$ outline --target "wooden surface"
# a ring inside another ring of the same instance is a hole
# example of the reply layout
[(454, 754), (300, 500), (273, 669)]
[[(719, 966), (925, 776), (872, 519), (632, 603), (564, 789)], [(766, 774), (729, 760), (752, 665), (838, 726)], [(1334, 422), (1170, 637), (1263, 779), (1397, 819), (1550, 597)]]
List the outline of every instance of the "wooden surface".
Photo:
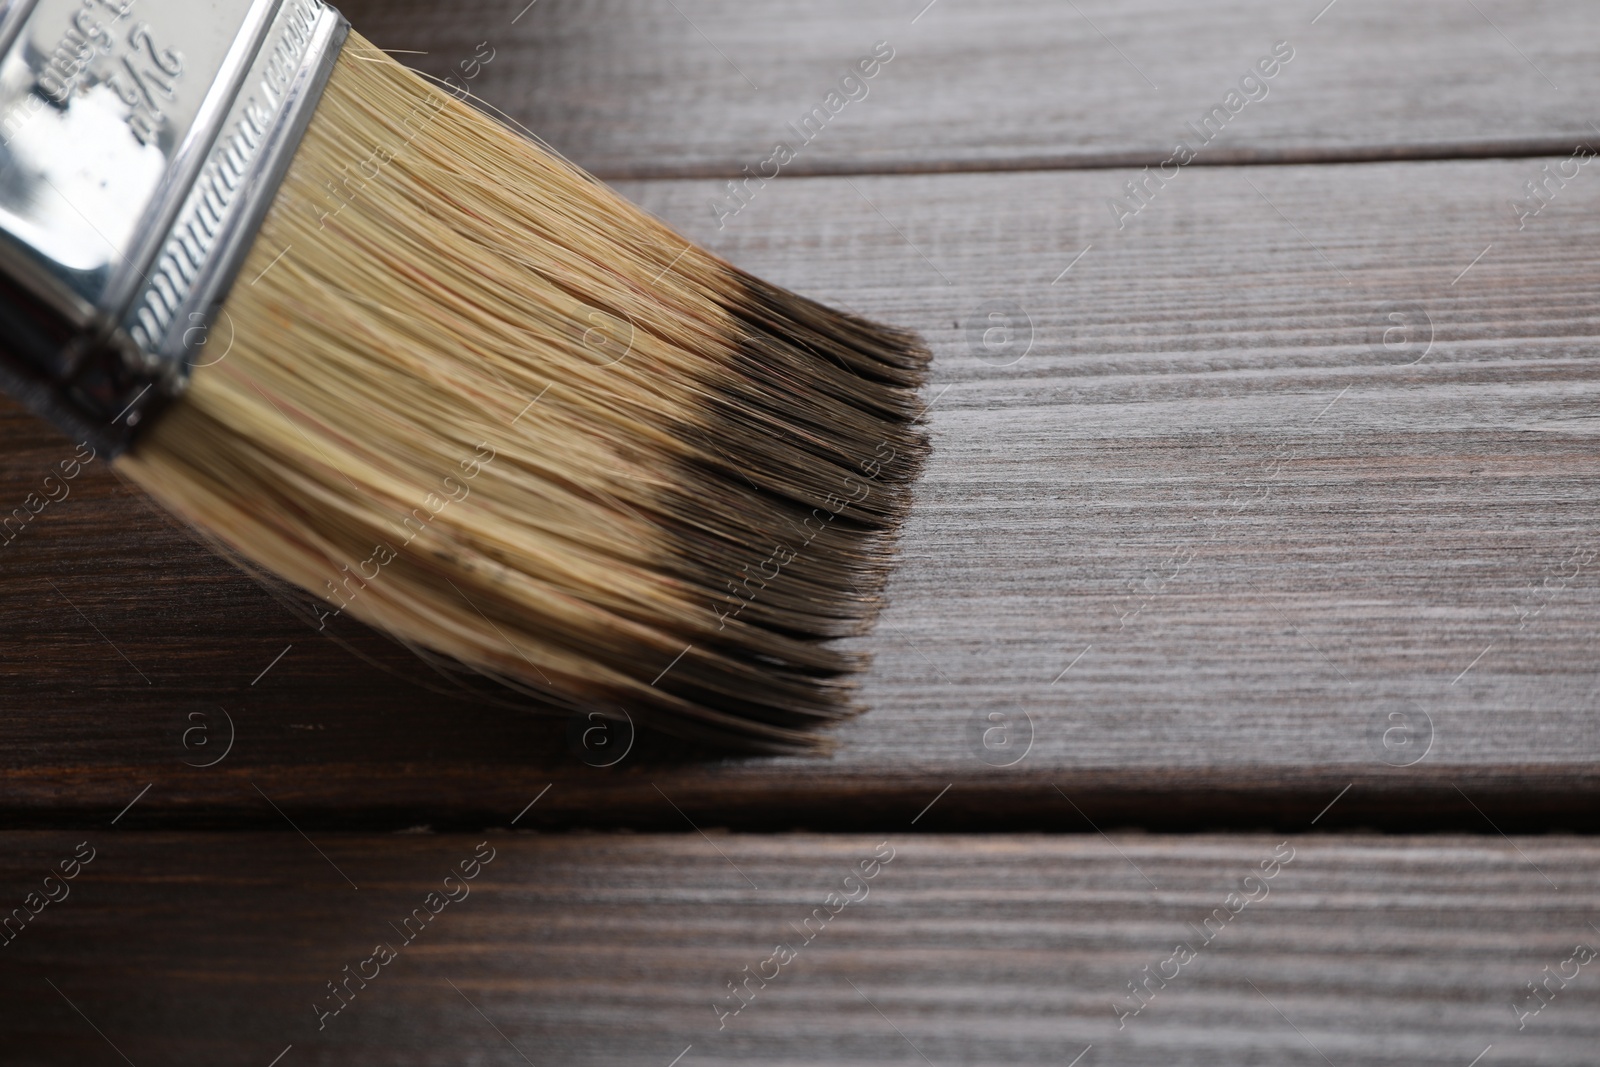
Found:
[[(483, 835), (299, 836), (294, 834), (127, 834), (105, 828), (73, 834), (6, 834), (0, 852), (0, 882), (16, 898), (86, 839), (97, 852), (61, 902), (49, 904), (0, 954), (0, 1059), (23, 1065), (344, 1064), (772, 1064), (1327, 1065), (1590, 1065), (1600, 1036), (1600, 963), (1566, 964), (1576, 945), (1600, 945), (1600, 851), (1586, 838), (1312, 836), (1149, 837), (743, 836), (489, 835), (494, 858), (406, 944), (395, 927), (477, 849)], [(724, 983), (766, 966), (781, 941), (797, 952), (720, 1032), (713, 1001), (735, 1005)], [(337, 1005), (326, 987), (348, 967), (374, 976), (320, 1032), (314, 1004)], [(1137, 1006), (1127, 987), (1148, 969), (1171, 978), (1120, 1030), (1114, 1004)], [(1526, 983), (1545, 981), (1546, 969), (1569, 976), (1535, 1015)], [(876, 854), (893, 859), (850, 883), (845, 876)], [(1186, 964), (1165, 965), (1181, 940), (1196, 951)], [(399, 958), (363, 966), (381, 941)]]
[[(1592, 48), (1600, 12), (1578, 0), (996, 2), (745, 4), (715, 1), (353, 2), (343, 7), (375, 42), (440, 77), (490, 48), (471, 88), (697, 240), (771, 280), (923, 332), (937, 353), (928, 411), (936, 451), (918, 493), (863, 692), (871, 712), (839, 730), (832, 758), (739, 760), (554, 717), (432, 668), (357, 625), (317, 634), (302, 596), (258, 588), (93, 462), (0, 555), (0, 917), (37, 905), (44, 875), (87, 840), (97, 858), (12, 941), (0, 926), (0, 1064), (938, 1064), (1590, 1065), (1599, 1036), (1594, 963), (1532, 1015), (1528, 989), (1600, 939), (1596, 843), (1600, 809), (1600, 514), (1596, 359), (1600, 174), (1587, 162), (1521, 229), (1509, 203), (1600, 132)], [(499, 851), (471, 888), (320, 1032), (314, 1005), (486, 838)], [(896, 50), (868, 87), (735, 216), (711, 206), (880, 39)], [(896, 856), (724, 1030), (711, 1006), (743, 966), (755, 969), (886, 839)], [(1130, 201), (1125, 190), (1281, 39), (1296, 56), (1185, 169)], [(0, 516), (25, 503), (74, 448), (0, 401)], [(1155, 970), (1286, 841), (1295, 858), (1125, 1026), (1130, 984)], [(666, 834), (521, 833), (600, 826)], [(982, 325), (1013, 327), (986, 349)]]
[[(1, 812), (11, 825), (101, 824), (138, 796), (122, 825), (369, 827), (504, 825), (548, 785), (523, 825), (875, 828), (895, 823), (950, 786), (923, 828), (1297, 826), (1339, 794), (1322, 826), (1594, 829), (1600, 786), (1596, 461), (1596, 177), (1588, 164), (1520, 229), (1507, 203), (1563, 157), (1469, 160), (1486, 152), (1552, 151), (1584, 136), (1595, 74), (1581, 53), (1594, 10), (1579, 4), (1104, 4), (662, 5), (541, 2), (535, 6), (356, 4), (349, 13), (379, 43), (442, 75), (485, 40), (495, 52), (471, 86), (600, 172), (653, 176), (621, 188), (694, 238), (780, 284), (923, 331), (937, 354), (928, 412), (936, 449), (906, 535), (864, 691), (871, 713), (841, 729), (832, 759), (728, 760), (644, 736), (612, 767), (624, 740), (585, 751), (570, 728), (432, 669), (357, 626), (321, 636), (303, 621), (305, 599), (268, 595), (174, 527), (96, 462), (0, 553)], [(893, 40), (897, 55), (786, 172), (719, 228), (711, 203), (728, 176), (877, 39)], [(1297, 54), (1211, 145), (1129, 217), (1128, 169), (1081, 169), (1149, 155), (1279, 38)], [(73, 449), (11, 406), (0, 408), (0, 493), (17, 507)], [(972, 328), (997, 306), (1020, 328), (997, 353)], [(1228, 161), (1305, 158), (1308, 166), (1227, 166)]]
[(441, 78), (487, 43), (495, 57), (472, 82), (474, 90), (604, 177), (734, 176), (768, 156), (785, 128), (823, 100), (845, 68), (884, 40), (895, 56), (786, 169), (786, 174), (1147, 164), (1166, 159), (1188, 120), (1197, 123), (1277, 41), (1288, 41), (1296, 56), (1202, 153), (1202, 163), (1570, 152), (1574, 141), (1600, 137), (1589, 124), (1600, 79), (1591, 58), (1600, 12), (1582, 0), (1387, 3), (1373, 0), (1215, 0), (1201, 4), (1176, 0), (984, 0), (841, 0), (793, 5), (716, 0), (642, 0), (434, 3), (429, 0), (360, 0), (342, 5), (361, 32)]
[[(1595, 464), (1597, 183), (1576, 181), (1520, 233), (1502, 201), (1535, 168), (1531, 160), (1186, 170), (1118, 234), (1099, 202), (1123, 175), (1104, 171), (816, 179), (777, 183), (723, 232), (697, 215), (711, 182), (636, 182), (625, 191), (735, 261), (789, 286), (924, 331), (938, 356), (928, 401), (936, 453), (918, 492), (864, 692), (872, 712), (842, 729), (833, 759), (717, 761), (644, 739), (617, 767), (568, 746), (567, 724), (449, 696), (449, 681), (362, 630), (340, 631), (372, 665), (303, 623), (93, 465), (3, 555), (9, 686), (18, 696), (3, 722), (4, 804), (35, 822), (112, 814), (148, 783), (156, 785), (129, 818), (281, 823), (248, 782), (323, 825), (501, 824), (549, 782), (559, 783), (532, 819), (680, 829), (652, 781), (697, 819), (748, 826), (877, 825), (954, 782), (943, 826), (1082, 826), (1050, 784), (1094, 797), (1088, 816), (1176, 825), (1291, 823), (1356, 781), (1334, 823), (1484, 827), (1484, 819), (1590, 826), (1596, 809), (1600, 501)], [(1032, 319), (1032, 349), (1006, 367), (980, 359), (963, 328), (988, 300), (1010, 301)], [(6, 492), (20, 499), (67, 446), (16, 412), (6, 415)], [(1386, 307), (1417, 304), (1432, 322), (1432, 346), (1380, 343)], [(1007, 716), (1016, 738), (1005, 746), (988, 715)], [(214, 769), (228, 735), (226, 712), (239, 740)]]

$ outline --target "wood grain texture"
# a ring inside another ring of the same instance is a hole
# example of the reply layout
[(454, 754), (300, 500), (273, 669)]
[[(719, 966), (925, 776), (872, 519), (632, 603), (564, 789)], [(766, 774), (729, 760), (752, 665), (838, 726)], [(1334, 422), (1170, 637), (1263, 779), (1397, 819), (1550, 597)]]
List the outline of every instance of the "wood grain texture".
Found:
[[(320, 635), (93, 465), (0, 556), (6, 713), (0, 720), (1, 806), (14, 825), (107, 820), (148, 784), (153, 787), (122, 823), (284, 824), (252, 781), (303, 826), (503, 825), (552, 782), (525, 825), (876, 827), (904, 820), (951, 785), (922, 828), (1269, 825), (1299, 828), (1350, 785), (1320, 825), (1596, 828), (1600, 608), (1595, 336), (1600, 185), (1586, 169), (1520, 230), (1504, 203), (1540, 165), (1529, 160), (1266, 168), (1187, 168), (1119, 231), (1105, 206), (1127, 171), (780, 180), (720, 232), (701, 211), (714, 182), (641, 182), (623, 191), (741, 265), (801, 291), (924, 332), (937, 354), (928, 414), (936, 450), (907, 529), (864, 693), (872, 712), (841, 729), (832, 759), (722, 760), (646, 737), (616, 767), (595, 769), (618, 749), (574, 746), (569, 725), (494, 706), (360, 628)], [(0, 490), (17, 505), (71, 447), (10, 407), (0, 417)], [(982, 307), (999, 300), (1028, 316), (1031, 347), (985, 349)]]
[(473, 90), (603, 176), (737, 176), (747, 164), (754, 173), (792, 123), (823, 102), (847, 67), (886, 40), (895, 56), (787, 167), (787, 174), (1154, 164), (1168, 157), (1186, 122), (1197, 124), (1279, 40), (1289, 42), (1295, 57), (1201, 154), (1210, 163), (1570, 152), (1575, 141), (1595, 139), (1597, 78), (1589, 47), (1600, 31), (1600, 12), (1581, 0), (1384, 3), (1379, 0), (1343, 0), (1321, 14), (1328, 0), (1104, 1), (835, 0), (802, 5), (715, 0), (494, 1), (441, 5), (428, 0), (361, 0), (344, 6), (362, 32), (439, 78), (458, 72), (487, 44), (494, 59), (474, 72)]
[[(1570, 964), (1576, 946), (1600, 943), (1600, 851), (1586, 839), (1316, 836), (914, 837), (491, 835), (492, 858), (451, 904), (424, 904), (483, 836), (316, 836), (316, 848), (295, 834), (133, 834), (85, 832), (95, 855), (60, 902), (47, 905), (0, 953), (0, 1057), (14, 1065), (243, 1064), (486, 1064), (710, 1064), (1063, 1064), (1096, 1065), (1467, 1065), (1492, 1045), (1482, 1064), (1590, 1065), (1600, 1035), (1600, 963)], [(5, 834), (0, 852), (0, 889), (17, 905), (86, 835)], [(763, 966), (782, 942), (797, 952), (720, 1030), (713, 1002), (736, 1006), (725, 984)], [(348, 968), (371, 978), (320, 1031), (315, 1003), (338, 1006), (326, 987)], [(1147, 971), (1167, 975), (1140, 1011), (1117, 1022)], [(1526, 984), (1547, 978), (1551, 997), (1536, 1014)], [(844, 878), (874, 856), (893, 856), (866, 880)], [(394, 948), (392, 963), (363, 965), (379, 942)], [(438, 915), (400, 931), (413, 908), (439, 909)], [(1195, 958), (1163, 967), (1181, 940)]]

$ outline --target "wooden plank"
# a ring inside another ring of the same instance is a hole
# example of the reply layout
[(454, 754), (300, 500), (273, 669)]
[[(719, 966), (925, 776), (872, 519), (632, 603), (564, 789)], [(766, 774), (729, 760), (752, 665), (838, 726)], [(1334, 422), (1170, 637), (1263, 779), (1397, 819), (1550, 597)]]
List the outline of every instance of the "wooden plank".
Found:
[[(1591, 840), (1346, 836), (907, 837), (491, 835), (354, 836), (275, 834), (126, 834), (103, 829), (70, 834), (5, 834), (0, 859), (6, 906), (18, 904), (86, 840), (95, 858), (4, 949), (0, 997), (7, 1062), (35, 1064), (281, 1064), (782, 1064), (1321, 1065), (1591, 1064), (1600, 1032), (1600, 985), (1591, 958), (1600, 939), (1600, 851)], [(751, 980), (742, 1008), (726, 987), (749, 970), (768, 977)], [(327, 985), (359, 971), (346, 996), (336, 1000)], [(445, 881), (464, 860), (475, 879)], [(1547, 983), (1543, 1004), (1527, 984)]]
[[(1503, 203), (1538, 166), (1532, 161), (1186, 170), (1119, 232), (1103, 210), (1126, 171), (798, 180), (779, 184), (722, 233), (699, 214), (711, 182), (643, 182), (626, 191), (736, 261), (781, 283), (924, 332), (937, 353), (928, 414), (936, 449), (907, 529), (864, 691), (871, 712), (841, 729), (832, 759), (722, 760), (646, 737), (615, 768), (596, 769), (619, 750), (574, 748), (565, 718), (548, 723), (459, 694), (451, 682), (360, 628), (322, 636), (158, 516), (96, 462), (0, 556), (7, 714), (0, 718), (0, 808), (34, 825), (109, 818), (153, 782), (126, 822), (284, 824), (252, 782), (304, 825), (503, 825), (554, 782), (523, 825), (871, 827), (907, 817), (953, 784), (925, 825), (976, 828), (1109, 824), (1298, 826), (1349, 786), (1323, 825), (1595, 827), (1597, 662), (1596, 336), (1600, 186), (1585, 172), (1520, 232)], [(1, 422), (4, 498), (17, 504), (71, 448), (11, 408)], [(1030, 350), (989, 352), (971, 328), (989, 301), (1009, 301), (1031, 318)]]
[(1229, 120), (1224, 132), (1199, 152), (1201, 163), (1571, 152), (1575, 141), (1596, 139), (1587, 108), (1600, 86), (1588, 45), (1600, 35), (1600, 11), (1580, 0), (1381, 3), (1376, 0), (1217, 0), (1199, 5), (1181, 0), (959, 2), (955, 0), (836, 0), (802, 5), (731, 0), (640, 0), (436, 3), (431, 0), (362, 0), (345, 6), (359, 29), (438, 78), (470, 71), (473, 90), (603, 176), (736, 176), (770, 157), (775, 143), (803, 141), (785, 128), (820, 105), (850, 66), (884, 40), (895, 56), (803, 146), (785, 174), (1155, 164), (1169, 157), (1187, 122), (1198, 124), (1280, 40), (1289, 42), (1294, 58)]

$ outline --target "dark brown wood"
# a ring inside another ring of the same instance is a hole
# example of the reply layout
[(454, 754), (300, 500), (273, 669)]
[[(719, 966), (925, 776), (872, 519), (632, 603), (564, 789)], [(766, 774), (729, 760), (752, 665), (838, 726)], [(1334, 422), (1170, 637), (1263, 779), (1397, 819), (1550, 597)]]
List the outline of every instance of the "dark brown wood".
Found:
[[(435, 4), (360, 0), (342, 5), (375, 41), (439, 77), (491, 49), (471, 88), (608, 178), (696, 239), (782, 285), (923, 331), (937, 352), (929, 415), (935, 443), (863, 688), (870, 713), (840, 730), (832, 758), (735, 760), (652, 736), (596, 735), (425, 664), (355, 624), (316, 634), (300, 594), (257, 587), (93, 461), (0, 554), (0, 1064), (694, 1064), (1415, 1065), (1592, 1064), (1600, 1020), (1600, 846), (1547, 830), (1600, 831), (1600, 581), (1596, 427), (1600, 177), (1546, 178), (1594, 129), (1593, 5), (1130, 0), (740, 4), (711, 0)], [(796, 159), (734, 214), (725, 189), (881, 39), (896, 56)], [(0, 400), (0, 519), (30, 505), (75, 448)], [(1132, 170), (1167, 159), (1173, 141), (1281, 39), (1296, 57), (1190, 166), (1163, 181)], [(336, 1016), (328, 984), (369, 966), (379, 941), (399, 950)], [(770, 969), (777, 942), (800, 947), (735, 1016), (727, 984)], [(495, 852), (463, 898), (444, 877), (488, 842)], [(510, 833), (506, 827), (672, 830), (673, 834)], [(1471, 830), (1470, 836), (1377, 836), (1365, 828)], [(440, 909), (411, 944), (399, 924)]]
[(784, 169), (799, 174), (1156, 164), (1169, 157), (1187, 122), (1199, 123), (1279, 41), (1287, 41), (1295, 56), (1199, 155), (1201, 164), (1571, 152), (1575, 142), (1599, 139), (1586, 109), (1600, 88), (1590, 45), (1600, 34), (1600, 13), (1581, 0), (1526, 5), (1494, 0), (1378, 4), (1356, 0), (1246, 0), (1059, 3), (1055, 0), (831, 0), (801, 5), (730, 0), (610, 0), (602, 4), (557, 0), (436, 3), (431, 0), (358, 0), (341, 6), (374, 42), (439, 78), (470, 71), (472, 89), (580, 163), (607, 177), (739, 177), (746, 165), (755, 174), (778, 141), (796, 141), (786, 127), (821, 104), (848, 68), (884, 40), (895, 55)]
[[(1119, 231), (1105, 206), (1127, 171), (794, 180), (774, 184), (723, 232), (702, 213), (713, 182), (640, 182), (624, 191), (742, 265), (809, 294), (924, 331), (937, 353), (929, 414), (936, 449), (908, 527), (863, 694), (872, 711), (840, 730), (832, 759), (725, 760), (646, 737), (613, 769), (595, 769), (618, 749), (574, 750), (567, 725), (494, 704), (359, 628), (322, 636), (93, 464), (0, 555), (6, 714), (0, 718), (0, 808), (16, 826), (105, 821), (151, 784), (124, 824), (283, 824), (252, 781), (308, 826), (503, 825), (550, 783), (529, 823), (682, 827), (652, 782), (698, 823), (760, 827), (876, 827), (911, 814), (953, 783), (924, 826), (1083, 828), (1085, 820), (1173, 827), (1297, 825), (1350, 785), (1323, 825), (1595, 828), (1599, 513), (1594, 456), (1600, 186), (1586, 168), (1520, 231), (1505, 202), (1539, 169), (1534, 160), (1185, 170)], [(72, 447), (9, 407), (0, 418), (0, 493), (18, 506)], [(1029, 316), (1032, 348), (988, 353), (972, 327), (995, 300)]]
[[(0, 953), (0, 1030), (7, 1064), (196, 1064), (658, 1064), (756, 1063), (887, 1064), (1194, 1065), (1382, 1065), (1591, 1064), (1600, 1032), (1600, 963), (1573, 962), (1600, 944), (1600, 853), (1592, 841), (1566, 838), (1294, 836), (1165, 837), (685, 836), (507, 835), (459, 835), (133, 834), (107, 829), (70, 834), (9, 834), (0, 839), (0, 903), (15, 907), (85, 840), (96, 856)], [(442, 902), (448, 872), (491, 848), (494, 857)], [(340, 1013), (327, 984), (347, 977), (362, 972)], [(727, 985), (759, 971), (737, 1016)], [(401, 930), (412, 909), (433, 907), (438, 915)], [(365, 963), (382, 943), (397, 954), (388, 964)], [(786, 964), (768, 963), (780, 942), (796, 950)], [(1527, 983), (1548, 983), (1542, 1007)], [(1176, 963), (1180, 941), (1196, 955)]]

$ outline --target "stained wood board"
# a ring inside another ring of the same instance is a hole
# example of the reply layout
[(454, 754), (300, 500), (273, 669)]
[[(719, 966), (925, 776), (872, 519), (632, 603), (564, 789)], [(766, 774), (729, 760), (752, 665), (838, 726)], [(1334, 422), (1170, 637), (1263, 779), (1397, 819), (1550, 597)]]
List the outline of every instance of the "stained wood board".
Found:
[(94, 856), (0, 951), (0, 1023), (10, 1064), (277, 1064), (281, 1067), (362, 1061), (390, 1064), (772, 1064), (1341, 1065), (1591, 1064), (1600, 1032), (1600, 985), (1594, 978), (1600, 856), (1591, 840), (1563, 838), (1313, 836), (1031, 836), (555, 835), (128, 834), (106, 828), (74, 834), (4, 834), (0, 878), (9, 909), (74, 854)]
[[(1593, 828), (1600, 752), (1596, 448), (1596, 187), (1586, 172), (1520, 230), (1503, 203), (1537, 167), (1532, 160), (1184, 170), (1119, 230), (1105, 207), (1127, 171), (797, 179), (775, 183), (722, 231), (702, 211), (713, 181), (640, 181), (623, 191), (744, 267), (820, 298), (923, 331), (936, 353), (927, 414), (936, 449), (905, 532), (862, 695), (871, 711), (839, 730), (832, 758), (724, 760), (645, 736), (613, 767), (624, 741), (584, 750), (566, 718), (548, 722), (452, 690), (453, 683), (359, 627), (320, 636), (94, 464), (0, 556), (6, 713), (0, 720), (1, 805), (14, 825), (107, 820), (140, 795), (123, 823), (504, 826), (549, 785), (522, 825), (877, 827), (909, 817), (950, 786), (922, 828), (1299, 825), (1340, 795), (1322, 825)], [(0, 421), (0, 489), (18, 503), (72, 447), (10, 407)]]
[[(1180, 137), (1198, 149), (1200, 164), (1561, 152), (1596, 138), (1598, 82), (1590, 47), (1600, 34), (1600, 11), (1580, 0), (1385, 3), (1380, 0), (1223, 0), (1199, 4), (1175, 0), (999, 0), (836, 0), (807, 4), (632, 0), (438, 3), (362, 0), (345, 6), (356, 26), (403, 61), (441, 78), (451, 76), (579, 162), (607, 177), (759, 174), (779, 141), (797, 149), (784, 174), (1156, 164), (1168, 158)], [(881, 40), (894, 56), (863, 85), (830, 103), (827, 95)], [(1273, 78), (1227, 98), (1281, 40), (1294, 56)], [(1184, 126), (1225, 105), (1230, 111), (1222, 132), (1204, 146)], [(820, 106), (829, 111), (816, 136), (788, 129)]]

